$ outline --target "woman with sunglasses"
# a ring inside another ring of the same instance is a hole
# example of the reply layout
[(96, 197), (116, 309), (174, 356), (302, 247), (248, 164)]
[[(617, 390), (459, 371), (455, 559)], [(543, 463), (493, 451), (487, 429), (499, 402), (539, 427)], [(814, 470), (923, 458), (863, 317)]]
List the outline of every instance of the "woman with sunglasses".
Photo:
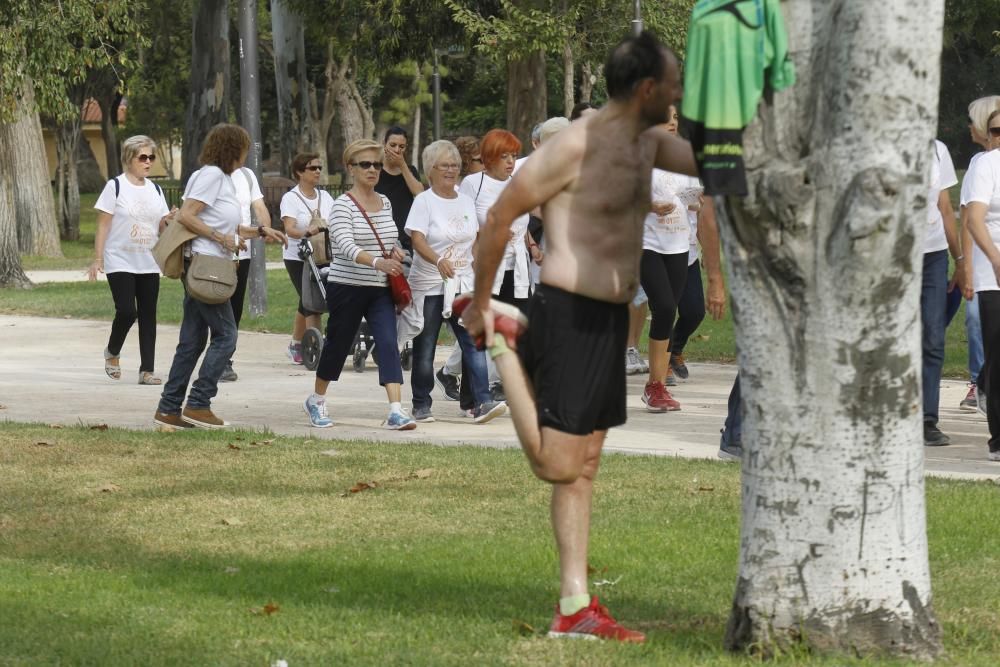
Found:
[(471, 410), (475, 423), (484, 423), (506, 412), (506, 403), (494, 401), (490, 392), (485, 350), (478, 350), (450, 306), (457, 295), (474, 288), (473, 251), (479, 228), (474, 201), (455, 190), (461, 166), (460, 151), (450, 142), (441, 140), (432, 143), (423, 150), (423, 164), (432, 188), (416, 196), (404, 230), (410, 235), (415, 255), (409, 278), (413, 293), (413, 304), (400, 316), (401, 327), (409, 326), (417, 334), (413, 342), (413, 364), (411, 378), (413, 397), (413, 418), (419, 422), (433, 422), (431, 391), (434, 386), (434, 357), (442, 322), (448, 321), (462, 350), (461, 408), (464, 414)]
[(329, 194), (317, 188), (322, 178), (322, 167), (317, 153), (300, 153), (294, 157), (291, 164), (292, 177), (298, 184), (283, 196), (280, 205), (280, 214), (286, 235), (291, 240), (284, 250), (283, 257), (286, 270), (298, 296), (297, 310), (293, 324), (292, 338), (286, 352), (294, 364), (303, 364), (301, 339), (307, 328), (321, 329), (321, 315), (304, 309), (302, 298), (302, 280), (304, 263), (298, 255), (298, 239), (318, 234), (321, 228), (326, 226), (326, 221), (333, 207), (333, 199)]
[(966, 175), (969, 182), (967, 209), (967, 223), (976, 246), (972, 254), (974, 288), (978, 296), (985, 356), (984, 365), (977, 385), (986, 392), (986, 415), (989, 423), (988, 460), (1000, 462), (1000, 388), (1000, 362), (1000, 196), (1000, 111), (994, 110), (988, 117), (986, 128), (988, 135), (987, 151), (980, 155), (970, 167)]
[(330, 383), (338, 380), (362, 319), (366, 320), (380, 354), (378, 367), (379, 383), (385, 388), (390, 407), (384, 426), (391, 430), (412, 430), (417, 423), (403, 411), (401, 404), (402, 371), (397, 344), (396, 312), (387, 277), (402, 275), (404, 253), (398, 242), (398, 232), (389, 199), (374, 190), (382, 167), (383, 146), (371, 140), (357, 140), (344, 150), (343, 161), (353, 184), (349, 191), (335, 200), (329, 218), (332, 257), (326, 288), (329, 313), (325, 342), (314, 382), (314, 391), (305, 401), (304, 408), (312, 426), (322, 428), (334, 425), (327, 408), (326, 395)]
[(104, 352), (105, 372), (113, 380), (121, 379), (120, 352), (131, 326), (138, 320), (140, 361), (138, 383), (145, 385), (160, 385), (162, 380), (154, 374), (154, 363), (160, 270), (151, 252), (170, 213), (161, 189), (148, 178), (155, 159), (156, 144), (148, 136), (138, 135), (127, 139), (122, 143), (121, 161), (125, 173), (108, 181), (95, 205), (98, 212), (95, 245), (96, 258), (87, 271), (89, 279), (94, 281), (100, 271), (106, 274), (115, 306), (115, 314), (107, 347)]

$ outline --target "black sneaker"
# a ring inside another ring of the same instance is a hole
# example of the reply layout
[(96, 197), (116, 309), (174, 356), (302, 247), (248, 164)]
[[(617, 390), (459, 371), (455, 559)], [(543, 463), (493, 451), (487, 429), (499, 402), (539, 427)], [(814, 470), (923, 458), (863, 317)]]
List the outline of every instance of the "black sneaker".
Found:
[(235, 372), (231, 363), (228, 363), (225, 368), (219, 380), (221, 382), (235, 382), (238, 378), (238, 374)]
[(413, 351), (411, 345), (407, 344), (401, 352), (400, 355), (401, 366), (402, 370), (409, 371), (412, 369)]
[(933, 422), (924, 422), (924, 444), (931, 447), (942, 446), (948, 446), (951, 442), (950, 437), (945, 434)]
[(504, 391), (503, 384), (499, 382), (490, 387), (492, 401), (498, 403), (506, 401), (506, 397)]
[(723, 460), (740, 462), (742, 458), (742, 448), (740, 442), (731, 443), (726, 439), (725, 430), (723, 430), (720, 440), (720, 446), (718, 452), (718, 457)]
[(487, 423), (496, 417), (503, 415), (507, 410), (506, 404), (502, 402), (489, 401), (479, 406), (473, 410), (473, 415), (474, 423), (479, 424)]
[(460, 377), (446, 373), (442, 367), (435, 374), (435, 382), (444, 394), (447, 399), (453, 401), (459, 401), (460, 397)]

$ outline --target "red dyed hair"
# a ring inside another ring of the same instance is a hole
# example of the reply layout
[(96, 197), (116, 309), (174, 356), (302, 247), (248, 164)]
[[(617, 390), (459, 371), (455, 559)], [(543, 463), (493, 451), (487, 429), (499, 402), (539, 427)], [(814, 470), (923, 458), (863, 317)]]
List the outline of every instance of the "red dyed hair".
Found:
[(516, 155), (521, 151), (522, 143), (514, 134), (506, 130), (500, 129), (492, 129), (484, 135), (480, 143), (480, 153), (484, 167), (488, 169), (500, 160), (501, 154), (508, 153)]

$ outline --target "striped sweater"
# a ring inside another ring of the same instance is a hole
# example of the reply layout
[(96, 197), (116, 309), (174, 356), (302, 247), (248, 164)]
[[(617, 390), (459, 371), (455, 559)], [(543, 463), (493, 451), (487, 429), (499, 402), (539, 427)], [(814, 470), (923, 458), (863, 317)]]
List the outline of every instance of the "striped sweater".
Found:
[[(374, 257), (383, 256), (376, 238), (364, 217), (346, 193), (336, 199), (329, 215), (329, 226), (333, 256), (327, 281), (343, 284), (363, 286), (385, 286), (387, 282), (386, 274), (369, 266), (356, 263), (357, 256), (364, 250)], [(391, 204), (386, 196), (380, 194), (382, 210), (367, 213), (387, 251), (397, 245), (398, 230), (392, 216)]]

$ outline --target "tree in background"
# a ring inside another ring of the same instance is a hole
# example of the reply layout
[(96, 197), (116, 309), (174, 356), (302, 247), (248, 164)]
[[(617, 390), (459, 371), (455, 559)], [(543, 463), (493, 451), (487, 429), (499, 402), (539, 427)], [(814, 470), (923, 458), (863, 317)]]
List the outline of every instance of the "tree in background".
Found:
[(31, 0), (7, 0), (0, 16), (0, 286), (25, 286), (29, 284), (21, 268), (18, 238), (24, 238), (35, 254), (60, 255), (56, 234), (57, 222), (38, 116), (40, 111), (59, 119), (79, 117), (81, 108), (73, 103), (70, 91), (85, 80), (89, 71), (107, 66), (119, 70), (128, 66), (131, 58), (126, 51), (115, 49), (114, 44), (142, 42), (136, 17), (143, 9), (143, 3), (132, 0), (107, 0), (97, 4), (84, 0), (63, 0), (58, 3), (38, 3)]
[[(410, 162), (415, 165), (419, 165), (421, 147), (423, 107), (433, 105), (432, 81), (433, 67), (429, 62), (418, 62), (414, 60), (406, 60), (393, 68), (384, 82), (384, 89), (396, 92), (388, 102), (388, 108), (379, 113), (379, 120), (386, 125), (409, 126), (411, 155)], [(448, 76), (448, 68), (439, 65), (439, 73), (442, 78)], [(447, 95), (441, 92), (442, 106), (447, 100)]]
[(765, 97), (743, 138), (749, 195), (717, 206), (729, 273), (745, 411), (739, 575), (725, 641), (729, 649), (771, 654), (801, 643), (812, 650), (863, 656), (884, 654), (929, 660), (940, 652), (940, 629), (933, 613), (926, 535), (921, 404), (920, 282), (932, 144), (936, 127), (943, 0), (785, 0), (784, 8), (797, 82), (790, 90)]
[(184, 127), (182, 157), (182, 182), (186, 183), (191, 174), (199, 167), (197, 159), (203, 142), (209, 131), (216, 124), (229, 121), (229, 99), (231, 84), (231, 66), (229, 33), (230, 27), (227, 0), (200, 0), (193, 15), (191, 35), (191, 67), (188, 104)]

